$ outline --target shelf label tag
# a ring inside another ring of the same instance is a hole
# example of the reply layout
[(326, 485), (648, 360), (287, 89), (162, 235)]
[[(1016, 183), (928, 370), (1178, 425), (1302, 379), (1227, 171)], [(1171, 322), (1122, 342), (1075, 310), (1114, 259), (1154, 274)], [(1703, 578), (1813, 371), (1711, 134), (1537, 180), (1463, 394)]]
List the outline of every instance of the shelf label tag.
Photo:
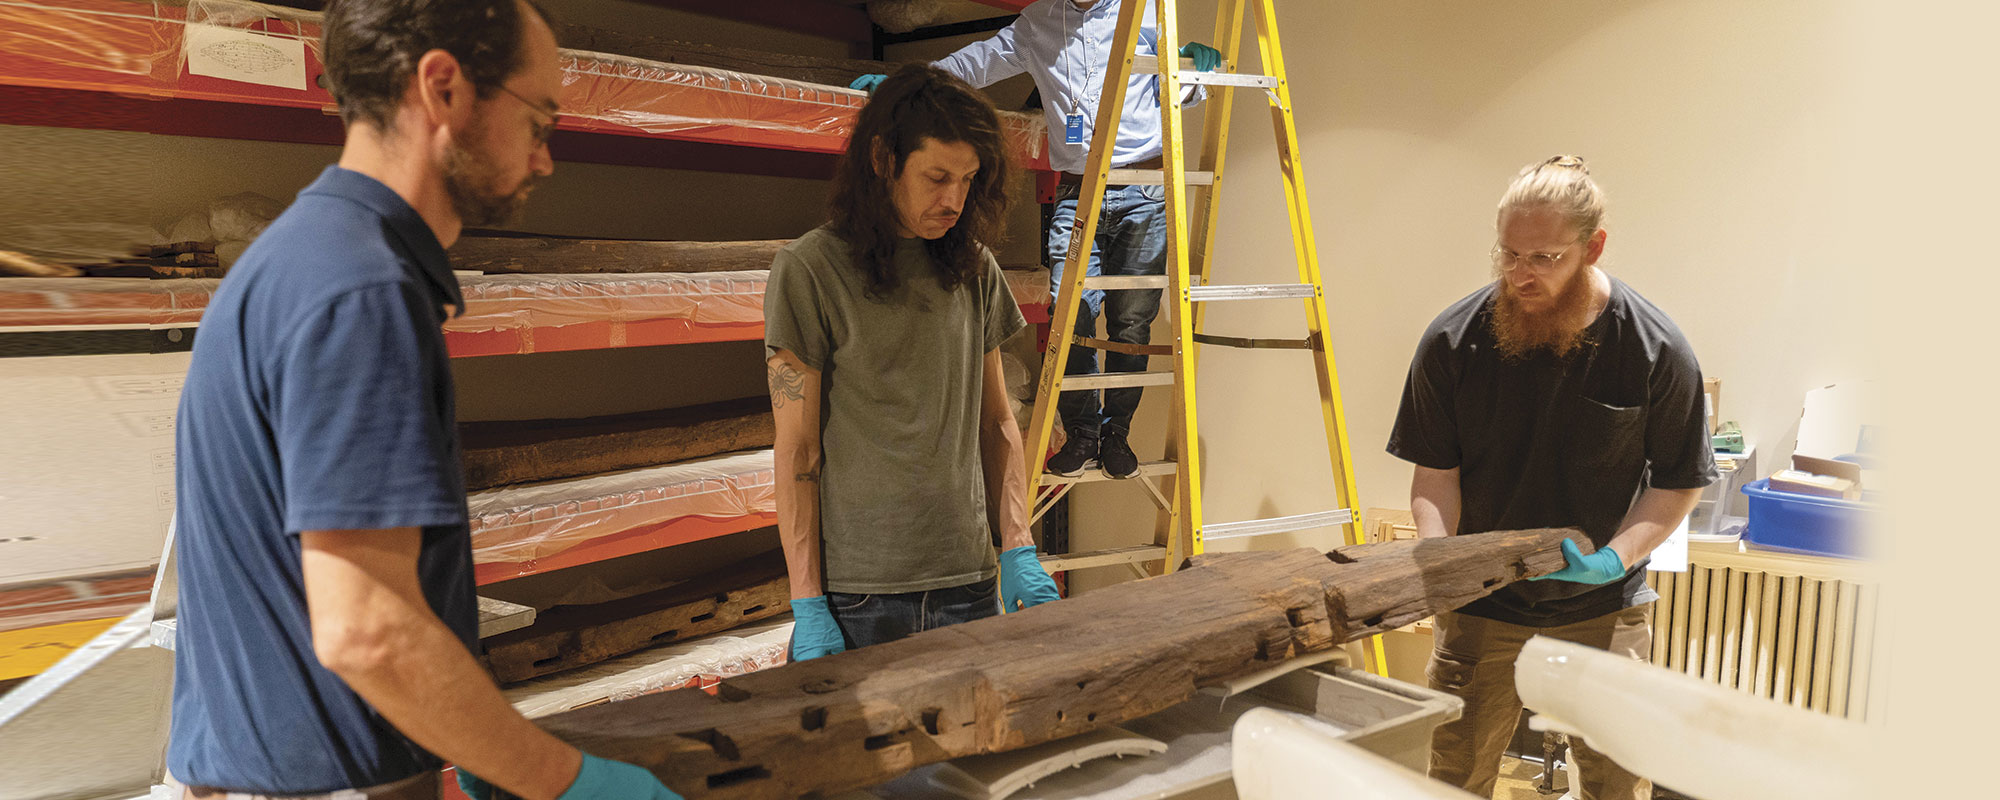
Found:
[(189, 73), (220, 79), (304, 91), (307, 87), (304, 42), (296, 38), (263, 34), (224, 26), (192, 23), (186, 25), (185, 52)]

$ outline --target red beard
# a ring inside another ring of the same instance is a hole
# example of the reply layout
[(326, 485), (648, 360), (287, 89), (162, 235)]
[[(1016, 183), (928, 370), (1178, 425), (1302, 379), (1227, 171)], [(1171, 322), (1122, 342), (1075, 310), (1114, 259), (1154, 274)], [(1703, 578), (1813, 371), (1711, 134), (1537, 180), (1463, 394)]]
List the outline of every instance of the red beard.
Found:
[(1489, 303), (1493, 331), (1500, 354), (1507, 360), (1523, 360), (1539, 350), (1547, 350), (1559, 358), (1567, 356), (1586, 341), (1585, 331), (1592, 321), (1592, 272), (1587, 269), (1574, 276), (1555, 299), (1553, 307), (1537, 313), (1525, 309), (1509, 284), (1497, 276), (1495, 290)]

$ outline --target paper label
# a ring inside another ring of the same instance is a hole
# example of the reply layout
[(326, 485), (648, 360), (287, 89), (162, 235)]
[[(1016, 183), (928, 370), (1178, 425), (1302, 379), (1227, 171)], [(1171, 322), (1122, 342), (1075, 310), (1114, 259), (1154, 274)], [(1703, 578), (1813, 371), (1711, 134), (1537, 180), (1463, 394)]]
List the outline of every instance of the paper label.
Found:
[(1648, 569), (1653, 571), (1668, 572), (1687, 572), (1689, 567), (1689, 522), (1688, 518), (1683, 518), (1675, 530), (1666, 541), (1653, 551)]
[(296, 38), (269, 35), (228, 27), (191, 23), (186, 26), (185, 50), (189, 73), (227, 80), (303, 91), (306, 87), (306, 74), (304, 42)]

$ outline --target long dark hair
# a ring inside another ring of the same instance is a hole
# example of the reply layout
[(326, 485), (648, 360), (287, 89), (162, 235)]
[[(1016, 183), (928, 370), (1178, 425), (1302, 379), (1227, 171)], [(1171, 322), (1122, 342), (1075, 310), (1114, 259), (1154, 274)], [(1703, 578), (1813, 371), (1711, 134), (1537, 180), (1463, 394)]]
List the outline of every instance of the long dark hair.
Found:
[[(850, 246), (855, 265), (867, 274), (870, 296), (883, 297), (901, 286), (893, 264), (899, 237), (893, 187), (911, 153), (921, 148), (925, 140), (966, 143), (977, 153), (980, 164), (957, 221), (941, 238), (923, 242), (941, 284), (949, 290), (978, 279), (987, 242), (998, 242), (1007, 205), (1006, 185), (1008, 161), (997, 113), (989, 101), (963, 81), (927, 63), (903, 66), (881, 83), (868, 104), (860, 111), (845, 155), (837, 169), (830, 197), (832, 228)], [(887, 175), (877, 168), (877, 152), (890, 159), (891, 169)]]

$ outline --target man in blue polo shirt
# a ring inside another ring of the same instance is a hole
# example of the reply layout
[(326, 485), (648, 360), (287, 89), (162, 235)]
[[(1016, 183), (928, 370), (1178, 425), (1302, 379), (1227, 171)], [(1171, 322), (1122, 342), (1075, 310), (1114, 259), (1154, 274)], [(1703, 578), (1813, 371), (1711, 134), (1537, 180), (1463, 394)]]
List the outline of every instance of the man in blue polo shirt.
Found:
[[(1156, 10), (1145, 0), (1040, 0), (1022, 9), (1016, 21), (987, 39), (969, 44), (934, 65), (979, 88), (1026, 72), (1038, 88), (1048, 129), (1049, 162), (1062, 178), (1046, 242), (1053, 292), (1059, 289), (1079, 202), (1080, 187), (1123, 2), (1144, 2), (1137, 54), (1157, 54)], [(1082, 474), (1092, 459), (1109, 478), (1130, 478), (1138, 473), (1139, 463), (1127, 440), (1143, 388), (1121, 388), (1099, 391), (1065, 391), (1057, 404), (1067, 435), (1061, 450), (1046, 461), (1048, 472), (1073, 477)], [(1163, 187), (1156, 185), (1107, 185), (1096, 237), (1088, 245), (1087, 275), (1163, 275), (1165, 270), (1167, 220)], [(1113, 144), (1112, 165), (1117, 168), (1161, 169), (1162, 150), (1160, 82), (1156, 74), (1131, 75)], [(1105, 316), (1106, 339), (1125, 344), (1147, 344), (1160, 307), (1161, 291), (1086, 289), (1073, 328), (1078, 337), (1095, 337), (1097, 316)], [(1074, 344), (1067, 362), (1066, 375), (1098, 373), (1097, 350)], [(1190, 42), (1179, 50), (1205, 72), (1220, 67), (1220, 53), (1205, 44)], [(1107, 352), (1102, 367), (1109, 372), (1145, 371), (1148, 356)], [(864, 74), (850, 87), (872, 91), (885, 76)], [(1199, 102), (1202, 87), (1183, 87), (1181, 104)]]
[(444, 251), (466, 225), (496, 224), (520, 207), (532, 179), (553, 170), (546, 146), (561, 85), (556, 42), (540, 11), (521, 0), (334, 0), (325, 13), (323, 58), (348, 131), (341, 159), (301, 194), (234, 267), (205, 313), (181, 400), (177, 434), (179, 637), (168, 771), (190, 797), (438, 798), (440, 757), (460, 766), (460, 781), (474, 797), (489, 797), (497, 785), (522, 798), (679, 798), (643, 768), (582, 755), (516, 713), (476, 661), (476, 601), (451, 380), (440, 325), (464, 304)]

